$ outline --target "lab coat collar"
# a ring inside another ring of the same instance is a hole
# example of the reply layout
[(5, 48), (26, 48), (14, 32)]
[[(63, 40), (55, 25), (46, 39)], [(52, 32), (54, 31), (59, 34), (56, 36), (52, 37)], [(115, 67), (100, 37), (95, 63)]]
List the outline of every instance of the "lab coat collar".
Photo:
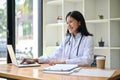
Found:
[(77, 39), (81, 37), (81, 33), (77, 33), (77, 35), (75, 36), (72, 34), (71, 36), (75, 39)]

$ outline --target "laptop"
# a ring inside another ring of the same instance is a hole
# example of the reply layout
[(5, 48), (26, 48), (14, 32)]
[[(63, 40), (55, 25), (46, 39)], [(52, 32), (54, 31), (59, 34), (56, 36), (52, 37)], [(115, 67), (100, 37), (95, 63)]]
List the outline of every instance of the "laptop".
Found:
[(8, 52), (10, 56), (12, 63), (13, 64), (18, 67), (32, 67), (39, 66), (41, 65), (37, 63), (31, 64), (20, 64), (16, 59), (16, 58), (12, 45), (7, 45)]

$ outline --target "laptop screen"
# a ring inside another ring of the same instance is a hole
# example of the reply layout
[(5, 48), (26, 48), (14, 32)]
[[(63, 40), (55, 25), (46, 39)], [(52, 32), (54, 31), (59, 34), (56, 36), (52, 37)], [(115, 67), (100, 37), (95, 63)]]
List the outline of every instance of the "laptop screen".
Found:
[(13, 64), (17, 64), (16, 56), (15, 55), (12, 45), (7, 45), (7, 47), (11, 60)]

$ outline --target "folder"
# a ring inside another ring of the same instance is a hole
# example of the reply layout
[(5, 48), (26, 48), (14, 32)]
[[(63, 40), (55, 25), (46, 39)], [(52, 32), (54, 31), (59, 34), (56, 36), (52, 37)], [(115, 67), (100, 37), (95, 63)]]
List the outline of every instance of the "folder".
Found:
[(78, 72), (70, 74), (72, 75), (79, 76), (84, 76), (97, 77), (110, 77), (114, 74), (115, 70), (111, 70), (99, 69), (82, 69), (80, 70)]

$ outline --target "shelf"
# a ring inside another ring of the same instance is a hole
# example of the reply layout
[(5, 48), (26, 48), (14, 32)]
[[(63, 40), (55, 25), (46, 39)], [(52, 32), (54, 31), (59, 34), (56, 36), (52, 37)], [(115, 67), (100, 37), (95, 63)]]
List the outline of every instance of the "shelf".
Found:
[(49, 24), (45, 25), (50, 27), (51, 25), (53, 27), (54, 26), (58, 26), (62, 27), (63, 23), (51, 23), (53, 24)]
[(83, 2), (83, 0), (66, 0), (64, 1), (71, 2)]
[[(66, 26), (65, 17), (69, 11), (77, 10), (81, 12), (84, 16), (86, 23), (87, 28), (90, 33), (94, 35), (94, 53), (96, 54), (105, 55), (107, 64), (106, 68), (120, 68), (119, 63), (118, 65), (120, 58), (120, 21), (120, 4), (119, 6), (120, 0), (46, 0), (45, 8), (44, 10), (45, 14), (46, 15), (42, 17), (45, 17), (45, 26), (44, 31), (45, 29), (45, 36), (44, 34), (45, 40), (45, 53), (51, 53), (59, 46), (56, 46), (57, 42), (60, 44), (63, 39), (64, 39), (67, 27), (64, 26)], [(104, 42), (104, 47), (99, 47), (99, 43), (97, 43), (101, 40), (101, 36)], [(56, 23), (58, 22), (56, 18), (57, 16), (61, 16), (63, 21), (60, 22), (62, 23)]]
[(93, 49), (109, 49), (109, 47), (96, 47)]
[(47, 4), (47, 5), (51, 5), (60, 6), (62, 5), (62, 0), (50, 0), (52, 1), (48, 1)]
[(112, 18), (109, 20), (114, 21), (120, 21), (120, 18)]
[(120, 47), (112, 47), (109, 49), (120, 49)]
[(104, 19), (100, 20), (86, 20), (86, 23), (104, 23), (108, 22), (108, 19)]

